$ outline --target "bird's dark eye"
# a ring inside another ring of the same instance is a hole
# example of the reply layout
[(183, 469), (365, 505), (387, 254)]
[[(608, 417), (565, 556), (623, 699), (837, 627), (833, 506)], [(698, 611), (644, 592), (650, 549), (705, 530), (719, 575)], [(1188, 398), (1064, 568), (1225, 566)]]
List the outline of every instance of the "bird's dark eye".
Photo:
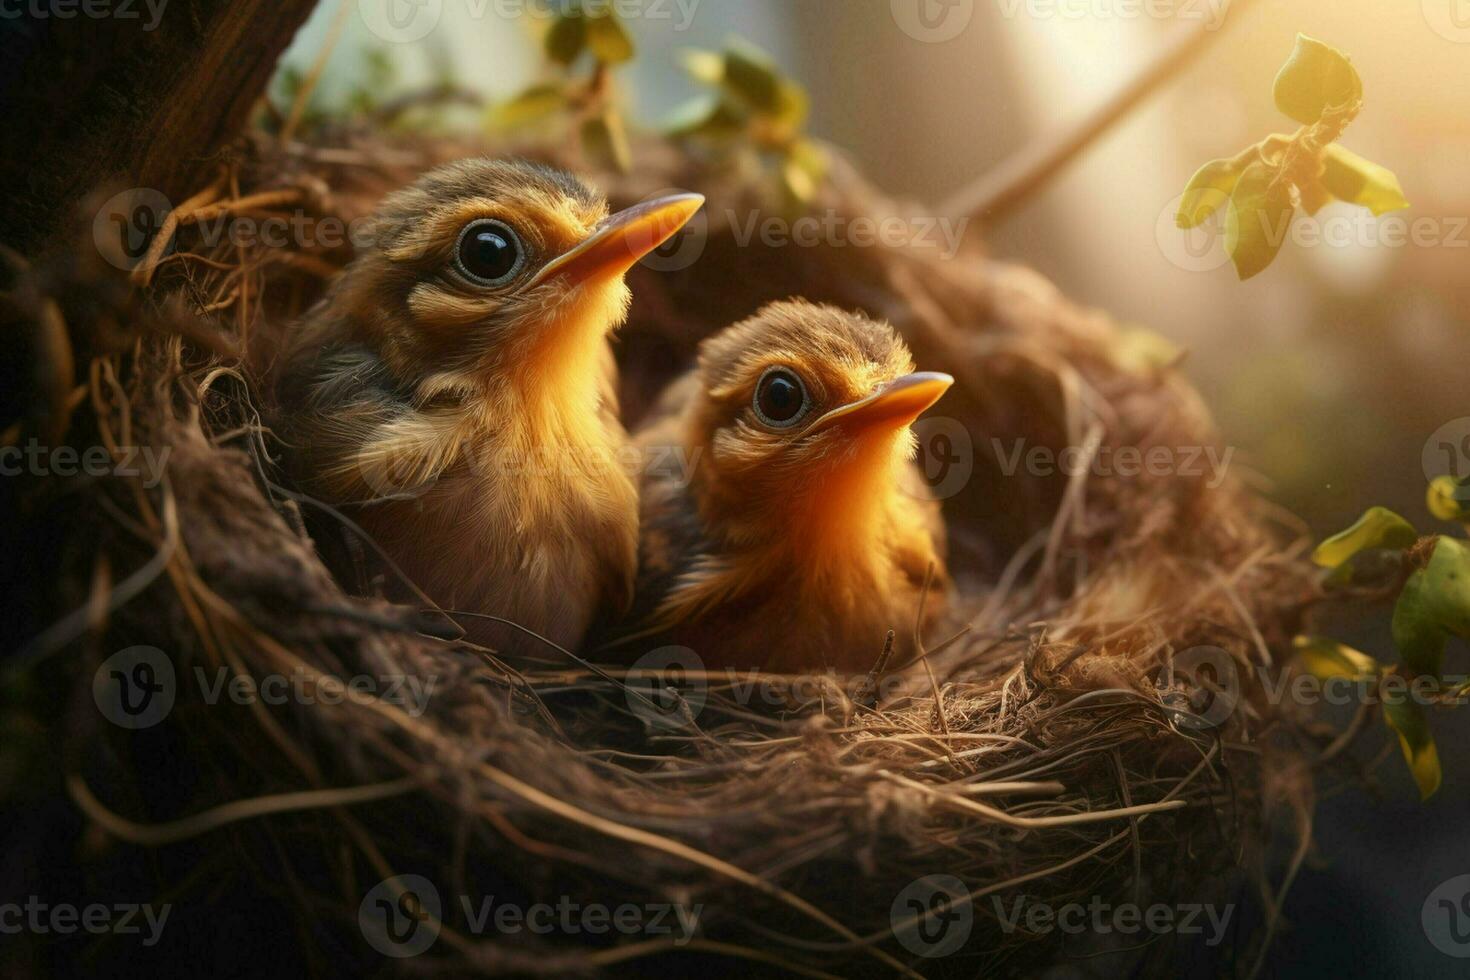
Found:
[(457, 267), (464, 276), (477, 284), (487, 286), (501, 286), (513, 279), (525, 265), (525, 250), (515, 232), (504, 223), (484, 218), (468, 225), (460, 235), (455, 258)]
[(764, 373), (757, 385), (753, 403), (754, 412), (763, 423), (775, 428), (788, 428), (796, 424), (806, 415), (810, 405), (810, 401), (805, 385), (796, 373), (785, 367), (772, 367)]

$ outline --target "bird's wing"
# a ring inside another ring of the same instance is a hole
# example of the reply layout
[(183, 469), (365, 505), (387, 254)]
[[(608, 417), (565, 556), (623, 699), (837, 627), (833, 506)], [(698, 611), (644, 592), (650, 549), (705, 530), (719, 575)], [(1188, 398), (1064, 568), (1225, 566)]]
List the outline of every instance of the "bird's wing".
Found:
[(306, 486), (335, 502), (360, 503), (410, 495), (430, 484), (457, 459), (461, 418), (454, 412), (417, 409), (378, 357), (362, 345), (348, 344), (331, 347), (299, 360), (288, 369), (279, 387), (282, 419), (277, 428), (295, 460), (296, 476)]

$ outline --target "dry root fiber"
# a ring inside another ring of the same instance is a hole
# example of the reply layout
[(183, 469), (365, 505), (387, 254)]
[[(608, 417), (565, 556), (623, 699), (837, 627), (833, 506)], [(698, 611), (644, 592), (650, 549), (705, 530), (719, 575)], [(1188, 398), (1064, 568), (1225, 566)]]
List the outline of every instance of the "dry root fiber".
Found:
[[(518, 660), (443, 637), (444, 617), (347, 594), (320, 559), (306, 528), (341, 530), (347, 520), (286, 486), (269, 422), (269, 374), (282, 337), (352, 250), (328, 236), (279, 248), (204, 240), (211, 223), (278, 216), (351, 224), (388, 191), (437, 161), (507, 149), (439, 142), (395, 145), (342, 132), (284, 146), (262, 136), (239, 146), (213, 185), (176, 209), (131, 286), (82, 247), (64, 264), (17, 266), (3, 313), (30, 337), (29, 415), (5, 437), (169, 452), (161, 483), (126, 474), (24, 486), (16, 566), (31, 580), (20, 686), (33, 692), (42, 755), (7, 763), (67, 796), (16, 824), (17, 841), (53, 856), (78, 836), (83, 885), (164, 896), (175, 905), (173, 941), (207, 959), (356, 973), (381, 962), (359, 933), (358, 910), (371, 887), (394, 874), (424, 875), (443, 897), (440, 939), (405, 969), (557, 975), (659, 971), (814, 975), (1010, 975), (1104, 951), (1105, 938), (1066, 939), (1003, 926), (1013, 903), (1202, 901), (1219, 882), (1236, 893), (1265, 885), (1228, 874), (1259, 857), (1268, 807), (1303, 794), (1290, 731), (1257, 696), (1257, 668), (1276, 669), (1312, 587), (1274, 518), (1233, 472), (1120, 475), (1105, 467), (1010, 473), (994, 447), (1074, 448), (1084, 463), (1126, 447), (1180, 453), (1217, 444), (1208, 416), (1175, 366), (1122, 334), (1106, 317), (1076, 309), (1037, 275), (970, 250), (950, 259), (929, 248), (742, 245), (742, 221), (772, 213), (742, 178), (659, 144), (640, 148), (635, 175), (589, 174), (621, 206), (676, 186), (710, 197), (704, 253), (687, 269), (634, 272), (635, 312), (618, 345), (630, 421), (711, 331), (789, 295), (856, 308), (894, 322), (922, 365), (959, 379), (944, 408), (974, 446), (974, 474), (946, 504), (960, 594), (920, 663), (886, 663), (876, 642), (868, 678), (686, 675), (677, 694), (657, 693), (649, 679), (557, 651)], [(700, 906), (697, 934), (474, 931), (458, 897), (510, 903)], [(185, 682), (165, 723), (131, 734), (101, 718), (90, 693), (99, 663), (140, 643), (163, 650)], [(1178, 710), (1204, 673), (1172, 669), (1176, 657), (1202, 646), (1222, 649), (1238, 671), (1239, 704), (1207, 725)], [(194, 671), (258, 679), (282, 674), (307, 693), (278, 704), (204, 703)], [(842, 219), (905, 214), (840, 163), (814, 212)], [(378, 691), (341, 693), (334, 678), (434, 678), (423, 712)], [(1188, 952), (1186, 937), (1167, 936), (1100, 963), (1155, 972)], [(1247, 973), (1270, 921), (1264, 930), (1238, 927), (1210, 964), (1222, 973)], [(942, 959), (920, 955), (923, 941), (955, 910), (973, 921), (967, 945)], [(905, 900), (917, 878), (949, 874), (965, 889), (939, 902)], [(72, 955), (123, 962), (150, 952), (113, 945)]]

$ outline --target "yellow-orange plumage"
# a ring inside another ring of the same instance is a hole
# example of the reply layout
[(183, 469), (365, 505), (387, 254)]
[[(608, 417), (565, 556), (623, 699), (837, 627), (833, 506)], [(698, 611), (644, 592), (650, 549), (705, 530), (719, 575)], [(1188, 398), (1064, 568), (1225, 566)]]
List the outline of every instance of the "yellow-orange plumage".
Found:
[[(598, 612), (617, 613), (630, 599), (636, 556), (637, 491), (623, 459), (628, 440), (618, 418), (608, 334), (625, 319), (630, 300), (624, 272), (692, 215), (702, 199), (686, 194), (610, 218), (603, 198), (564, 173), (523, 163), (473, 159), (438, 169), (385, 201), (370, 223), (370, 244), (296, 330), (281, 373), (279, 430), (301, 484), (328, 502), (347, 509), (417, 586), (443, 607), (502, 617), (566, 646), (576, 645)], [(485, 626), (472, 632), (496, 646), (516, 641), (515, 631)]]
[[(908, 650), (927, 570), (935, 568), (935, 586), (925, 610), (932, 616), (944, 605), (943, 530), (937, 506), (915, 491), (911, 422), (951, 384), (947, 376), (914, 374), (910, 354), (889, 326), (828, 307), (797, 302), (775, 304), (705, 342), (696, 370), (672, 386), (636, 441), (645, 459), (683, 460), (688, 466), (651, 467), (642, 482), (642, 534), (636, 617), (630, 632), (638, 646), (669, 642), (691, 647), (709, 666), (752, 666), (776, 670), (832, 668), (860, 671), (873, 666), (889, 628), (897, 631), (900, 651)], [(805, 406), (782, 418), (793, 406), (797, 388)]]

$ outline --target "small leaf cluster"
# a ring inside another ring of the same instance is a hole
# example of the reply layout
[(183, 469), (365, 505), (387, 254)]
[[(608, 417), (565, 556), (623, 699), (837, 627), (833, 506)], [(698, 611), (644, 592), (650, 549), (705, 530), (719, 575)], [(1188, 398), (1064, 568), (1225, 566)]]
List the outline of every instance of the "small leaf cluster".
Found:
[[(1350, 528), (1323, 542), (1312, 555), (1317, 565), (1332, 571), (1327, 583), (1344, 588), (1352, 583), (1359, 560), (1373, 553), (1397, 553), (1404, 573), (1392, 620), (1392, 635), (1401, 663), (1393, 667), (1333, 640), (1311, 636), (1298, 637), (1295, 644), (1302, 666), (1316, 678), (1382, 682), (1391, 676), (1412, 681), (1425, 680), (1439, 704), (1454, 705), (1470, 691), (1450, 689), (1442, 673), (1446, 650), (1451, 638), (1470, 639), (1470, 542), (1446, 536), (1422, 537), (1409, 521), (1386, 508), (1375, 507)], [(1382, 699), (1385, 722), (1396, 735), (1406, 761), (1424, 800), (1436, 793), (1443, 779), (1440, 762), (1424, 703), (1387, 695)], [(1470, 482), (1448, 477), (1434, 482), (1429, 491), (1430, 508), (1440, 519), (1470, 522)]]
[(734, 38), (722, 52), (695, 50), (684, 53), (684, 66), (693, 78), (712, 90), (682, 106), (667, 125), (666, 132), (675, 138), (702, 143), (721, 152), (753, 152), (772, 165), (773, 174), (784, 199), (798, 210), (811, 202), (828, 174), (829, 161), (823, 149), (803, 134), (810, 107), (809, 95), (800, 84), (782, 74), (765, 53), (746, 42)]
[[(583, 152), (590, 164), (626, 174), (631, 167), (631, 154), (624, 115), (611, 91), (611, 70), (632, 60), (636, 50), (629, 31), (609, 5), (599, 4), (589, 10), (579, 3), (568, 4), (553, 22), (543, 41), (544, 54), (559, 77), (551, 81), (537, 84), (491, 110), (489, 123), (493, 130), (504, 131), (528, 127), (569, 111), (577, 121)], [(592, 70), (586, 77), (576, 74), (576, 69), (589, 62)]]
[(1301, 126), (1294, 135), (1275, 134), (1235, 156), (1206, 163), (1187, 184), (1176, 218), (1177, 227), (1187, 230), (1201, 225), (1222, 207), (1226, 207), (1225, 246), (1241, 281), (1261, 273), (1276, 259), (1298, 207), (1311, 216), (1335, 199), (1369, 208), (1375, 216), (1410, 206), (1394, 173), (1336, 144), (1343, 131), (1360, 113), (1363, 102), (1363, 81), (1347, 56), (1321, 41), (1299, 34), (1294, 51), (1275, 79), (1274, 96), (1277, 108)]

